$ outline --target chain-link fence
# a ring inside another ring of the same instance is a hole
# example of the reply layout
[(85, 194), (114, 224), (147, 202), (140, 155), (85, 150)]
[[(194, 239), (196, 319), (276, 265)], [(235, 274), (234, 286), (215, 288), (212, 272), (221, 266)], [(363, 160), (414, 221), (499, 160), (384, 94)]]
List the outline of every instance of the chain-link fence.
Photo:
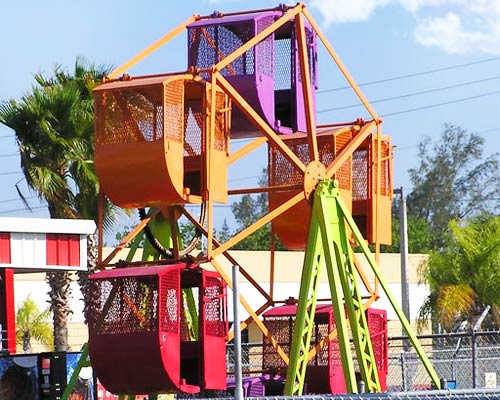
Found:
[[(491, 331), (487, 332), (474, 332), (428, 335), (419, 337), (420, 342), (437, 373), (442, 379), (446, 379), (450, 388), (475, 388), (496, 387), (498, 374), (500, 373), (500, 331)], [(402, 391), (426, 389), (431, 388), (430, 380), (423, 366), (414, 350), (409, 344), (407, 339), (403, 337), (389, 338), (389, 363), (388, 390), (395, 391)]]
[[(448, 388), (466, 389), (471, 388), (488, 388), (500, 386), (500, 380), (497, 381), (500, 373), (500, 331), (441, 334), (419, 336), (419, 340), (439, 377), (447, 381)], [(432, 389), (431, 381), (423, 365), (415, 351), (406, 337), (389, 337), (387, 390), (391, 392), (401, 392)], [(255, 376), (269, 371), (262, 371), (262, 343), (248, 343), (242, 345), (242, 368), (245, 376)], [(229, 344), (227, 354), (228, 371), (234, 371), (233, 346)]]

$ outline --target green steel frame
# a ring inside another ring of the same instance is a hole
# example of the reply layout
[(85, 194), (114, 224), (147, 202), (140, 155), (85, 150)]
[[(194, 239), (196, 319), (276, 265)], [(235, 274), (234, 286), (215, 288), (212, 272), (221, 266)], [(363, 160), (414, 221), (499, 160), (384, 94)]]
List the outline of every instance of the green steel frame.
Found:
[(317, 186), (313, 199), (312, 213), (308, 236), (308, 244), (305, 255), (296, 317), (293, 334), (285, 387), (285, 395), (302, 395), (304, 387), (310, 342), (314, 323), (319, 276), (322, 266), (327, 271), (341, 357), (347, 392), (352, 393), (358, 392), (353, 359), (349, 338), (348, 324), (350, 326), (361, 377), (368, 392), (380, 392), (381, 388), (361, 295), (358, 286), (347, 227), (348, 226), (367, 261), (399, 318), (423, 364), (436, 387), (440, 387), (439, 378), (412, 330), (408, 321), (385, 282), (371, 253), (347, 208), (341, 198), (337, 182), (330, 180), (324, 180)]

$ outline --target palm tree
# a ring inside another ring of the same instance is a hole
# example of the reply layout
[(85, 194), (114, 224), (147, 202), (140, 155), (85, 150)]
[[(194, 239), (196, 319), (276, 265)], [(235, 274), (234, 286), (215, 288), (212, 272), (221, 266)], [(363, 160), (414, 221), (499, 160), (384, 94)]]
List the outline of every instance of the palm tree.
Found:
[[(92, 90), (109, 71), (109, 68), (86, 63), (83, 59), (77, 58), (73, 73), (66, 72), (59, 66), (54, 67), (53, 76), (48, 78), (39, 73), (35, 75), (36, 84), (29, 93), (22, 97), (20, 101), (12, 100), (0, 104), (0, 122), (13, 129), (19, 146), (22, 168), (27, 184), (42, 200), (46, 201), (51, 218), (90, 218), (95, 220), (97, 216), (98, 183), (93, 163), (93, 105)], [(50, 306), (53, 313), (54, 327), (54, 345), (56, 351), (65, 351), (69, 349), (67, 337), (67, 317), (71, 311), (68, 304), (70, 293), (70, 276), (67, 271), (47, 273), (47, 280), (50, 286)]]
[(421, 322), (430, 319), (441, 324), (448, 331), (461, 322), (466, 321), (472, 325), (488, 304), (492, 308), (489, 317), (485, 322), (491, 327), (499, 328), (500, 319), (500, 217), (482, 216), (471, 219), (462, 225), (454, 221), (450, 223), (451, 238), (441, 251), (431, 253), (429, 258), (420, 271), (423, 281), (429, 284), (430, 292), (419, 312), (419, 318)]
[(50, 315), (50, 309), (47, 309), (41, 312), (35, 302), (34, 302), (29, 295), (21, 304), (16, 314), (16, 340), (18, 345), (22, 345), (23, 351), (25, 353), (31, 353), (31, 338), (47, 346), (51, 344), (53, 340), (51, 327), (47, 320)]

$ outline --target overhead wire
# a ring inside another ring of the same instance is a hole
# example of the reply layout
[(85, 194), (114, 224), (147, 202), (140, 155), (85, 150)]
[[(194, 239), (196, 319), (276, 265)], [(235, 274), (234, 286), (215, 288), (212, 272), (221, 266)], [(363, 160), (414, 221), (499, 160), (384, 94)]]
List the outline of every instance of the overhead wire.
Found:
[[(0, 204), (3, 203), (5, 203), (17, 201), (21, 201), (23, 200), (19, 197), (15, 198), (0, 200)], [(36, 196), (32, 196), (25, 198), (25, 200), (28, 200), (36, 198)]]
[(9, 175), (20, 174), (23, 172), (21, 171), (12, 171), (8, 172), (4, 172), (0, 173), (0, 176)]
[[(391, 77), (372, 81), (363, 82), (358, 84), (357, 86), (367, 86), (382, 83), (398, 80), (406, 79), (430, 74), (452, 70), (470, 66), (500, 60), (500, 57), (495, 57), (487, 59), (462, 64), (458, 64), (451, 66), (438, 68), (419, 72)], [(341, 87), (322, 90), (317, 92), (319, 94), (348, 89), (352, 88), (349, 84), (345, 86)]]
[(495, 95), (500, 94), (500, 90), (495, 91), (467, 97), (448, 101), (439, 103), (429, 104), (424, 106), (416, 107), (404, 110), (383, 114), (379, 115), (383, 118), (386, 118), (392, 116), (413, 112), (442, 106), (475, 99)]
[(31, 211), (36, 210), (45, 209), (48, 207), (46, 206), (36, 206), (38, 207), (33, 207), (30, 209), (25, 208), (21, 208), (9, 210), (0, 211), (0, 215), (26, 211)]
[[(370, 101), (370, 104), (372, 104), (395, 100), (411, 97), (419, 95), (433, 93), (450, 89), (467, 86), (494, 80), (500, 79), (500, 75), (495, 76), (478, 80), (465, 82), (457, 84), (442, 87), (420, 91), (391, 97), (374, 100)], [(353, 104), (326, 109), (317, 111), (318, 114), (321, 113), (340, 110), (362, 106), (362, 102)]]

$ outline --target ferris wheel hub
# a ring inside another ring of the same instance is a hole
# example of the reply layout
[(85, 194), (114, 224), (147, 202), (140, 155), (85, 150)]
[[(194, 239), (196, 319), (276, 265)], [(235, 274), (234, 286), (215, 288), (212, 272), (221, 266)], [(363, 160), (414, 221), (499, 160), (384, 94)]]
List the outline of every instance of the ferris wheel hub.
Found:
[(309, 163), (306, 167), (304, 178), (304, 188), (303, 188), (306, 198), (309, 199), (311, 195), (314, 191), (320, 181), (324, 180), (326, 177), (326, 168), (322, 162), (314, 160)]

